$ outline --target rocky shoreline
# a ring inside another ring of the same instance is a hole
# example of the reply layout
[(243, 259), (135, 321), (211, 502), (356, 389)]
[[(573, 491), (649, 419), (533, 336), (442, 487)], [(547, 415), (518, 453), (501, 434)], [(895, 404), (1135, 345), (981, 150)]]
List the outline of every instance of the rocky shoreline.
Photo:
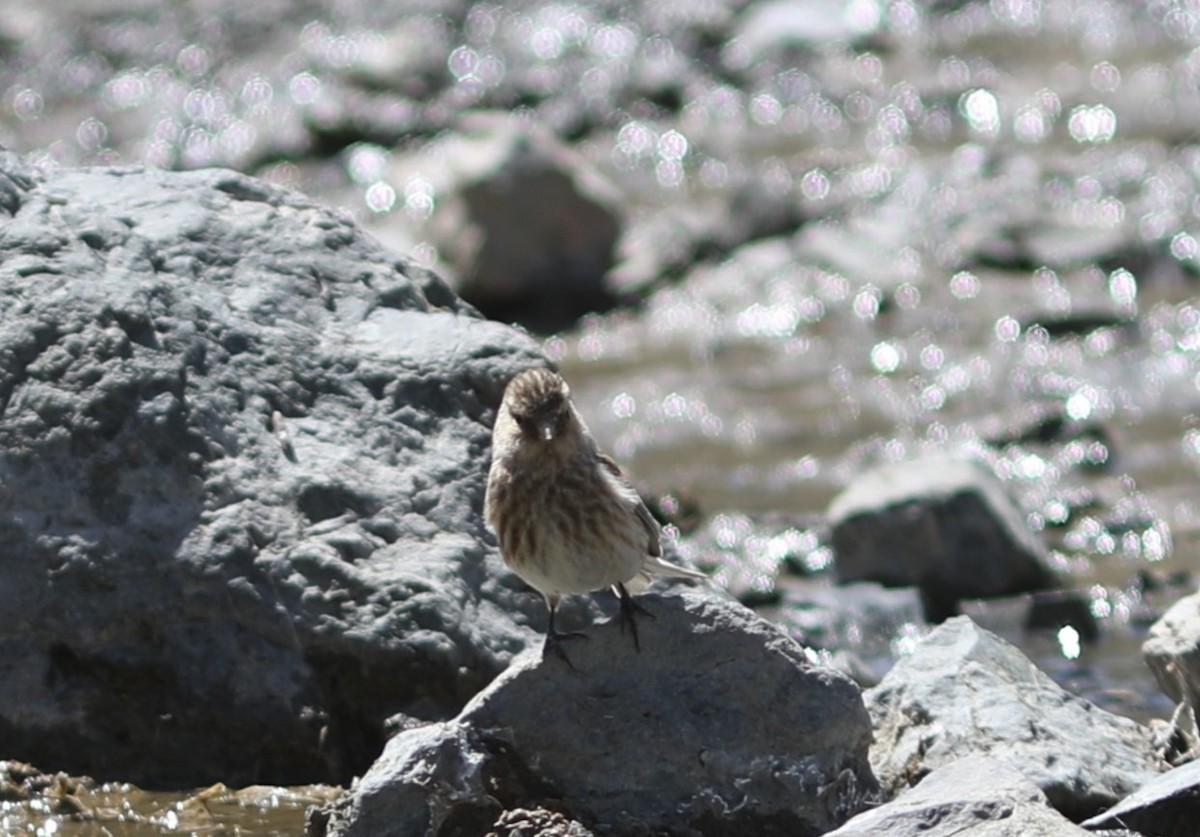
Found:
[[(563, 618), (588, 632), (571, 671), (536, 651), (543, 607), (503, 567), (479, 517), (490, 421), (507, 378), (544, 357), (524, 333), (482, 319), (433, 276), (390, 254), (349, 222), (295, 194), (231, 172), (29, 168), (9, 154), (0, 159), (5, 218), (0, 283), (0, 426), (3, 628), (0, 641), (0, 747), (6, 756), (72, 774), (169, 786), (329, 783), (350, 785), (344, 797), (310, 813), (309, 834), (950, 834), (966, 822), (1065, 834), (1193, 817), (1200, 606), (1184, 598), (1153, 631), (1145, 652), (1166, 693), (1181, 706), (1173, 725), (1144, 726), (1100, 709), (1056, 686), (1022, 652), (960, 615), (913, 643), (878, 684), (866, 689), (715, 588), (653, 594), (642, 654), (603, 616), (611, 602), (573, 600)], [(937, 557), (936, 569), (910, 579), (931, 622), (958, 599), (1055, 587), (1056, 575), (987, 469), (942, 460), (864, 474), (829, 514), (851, 583), (891, 583), (897, 547)], [(55, 785), (26, 770), (7, 798), (42, 799)]]

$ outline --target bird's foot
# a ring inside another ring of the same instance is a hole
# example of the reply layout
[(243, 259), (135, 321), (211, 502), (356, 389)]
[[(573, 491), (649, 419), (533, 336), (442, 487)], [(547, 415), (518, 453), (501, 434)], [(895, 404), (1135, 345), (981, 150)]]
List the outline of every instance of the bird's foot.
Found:
[(620, 612), (619, 617), (622, 634), (628, 624), (632, 634), (635, 650), (640, 653), (640, 645), (637, 627), (636, 616), (640, 614), (653, 619), (657, 617), (636, 601), (628, 592), (623, 584), (616, 584), (620, 605)]
[(543, 659), (552, 654), (563, 660), (572, 671), (576, 671), (563, 646), (564, 641), (582, 639), (587, 639), (586, 634), (575, 631), (561, 632), (552, 630), (547, 632), (543, 646)]

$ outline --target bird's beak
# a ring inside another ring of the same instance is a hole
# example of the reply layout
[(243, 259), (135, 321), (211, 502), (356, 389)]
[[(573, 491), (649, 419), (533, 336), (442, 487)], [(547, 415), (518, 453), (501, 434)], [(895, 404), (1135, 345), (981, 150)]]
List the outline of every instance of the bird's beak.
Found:
[(555, 432), (554, 421), (547, 421), (539, 424), (539, 435), (543, 441), (550, 441), (554, 438)]

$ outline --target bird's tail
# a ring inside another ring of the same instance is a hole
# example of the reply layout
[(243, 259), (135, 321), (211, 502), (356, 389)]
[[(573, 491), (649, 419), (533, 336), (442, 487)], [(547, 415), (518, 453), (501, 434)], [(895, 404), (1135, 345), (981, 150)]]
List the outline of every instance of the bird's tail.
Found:
[(670, 563), (654, 556), (647, 556), (638, 574), (624, 584), (631, 594), (637, 594), (646, 588), (657, 578), (677, 578), (695, 581), (708, 581), (708, 576), (701, 572)]

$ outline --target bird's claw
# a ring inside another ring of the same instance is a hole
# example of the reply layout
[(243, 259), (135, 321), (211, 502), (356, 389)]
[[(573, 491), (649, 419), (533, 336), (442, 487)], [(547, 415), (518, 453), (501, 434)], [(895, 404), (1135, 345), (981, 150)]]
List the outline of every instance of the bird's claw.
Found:
[(571, 631), (567, 632), (549, 631), (545, 637), (543, 648), (543, 659), (549, 654), (559, 657), (573, 671), (577, 671), (563, 647), (563, 640), (587, 639), (585, 633)]

